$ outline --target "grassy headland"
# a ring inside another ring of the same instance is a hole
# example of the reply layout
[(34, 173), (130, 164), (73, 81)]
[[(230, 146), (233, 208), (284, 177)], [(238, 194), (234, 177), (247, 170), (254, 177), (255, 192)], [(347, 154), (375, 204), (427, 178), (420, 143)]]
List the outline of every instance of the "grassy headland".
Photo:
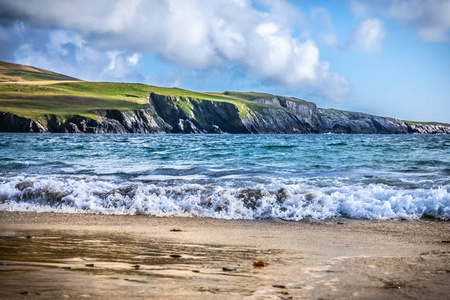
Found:
[[(54, 115), (60, 120), (75, 115), (85, 116), (96, 119), (96, 112), (100, 110), (112, 109), (124, 111), (142, 109), (148, 102), (148, 96), (152, 93), (177, 98), (189, 98), (196, 102), (205, 100), (232, 103), (238, 108), (241, 114), (246, 114), (249, 109), (255, 110), (267, 107), (275, 107), (272, 105), (253, 102), (257, 97), (273, 97), (273, 95), (257, 93), (239, 93), (235, 92), (217, 93), (203, 93), (174, 88), (160, 87), (136, 83), (100, 82), (92, 82), (82, 81), (71, 77), (37, 68), (14, 64), (0, 62), (0, 111), (10, 113), (35, 120)], [(179, 105), (184, 110), (190, 110), (189, 103), (180, 100)], [(41, 84), (35, 81), (43, 80)]]

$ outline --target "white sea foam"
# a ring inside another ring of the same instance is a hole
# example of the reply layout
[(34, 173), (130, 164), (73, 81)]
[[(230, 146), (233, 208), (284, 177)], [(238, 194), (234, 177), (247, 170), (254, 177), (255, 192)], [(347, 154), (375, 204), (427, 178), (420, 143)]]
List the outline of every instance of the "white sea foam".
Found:
[(275, 181), (270, 184), (253, 185), (252, 187), (221, 183), (209, 184), (180, 181), (146, 183), (142, 182), (111, 182), (94, 178), (77, 178), (12, 176), (0, 178), (0, 210), (41, 212), (45, 211), (79, 213), (126, 214), (141, 214), (159, 216), (196, 216), (231, 219), (281, 218), (287, 220), (299, 220), (309, 217), (319, 219), (338, 217), (383, 219), (396, 218), (414, 219), (426, 214), (437, 218), (450, 219), (450, 186), (431, 189), (407, 189), (380, 184), (354, 185), (337, 184), (326, 187), (317, 187), (303, 180), (292, 182)]

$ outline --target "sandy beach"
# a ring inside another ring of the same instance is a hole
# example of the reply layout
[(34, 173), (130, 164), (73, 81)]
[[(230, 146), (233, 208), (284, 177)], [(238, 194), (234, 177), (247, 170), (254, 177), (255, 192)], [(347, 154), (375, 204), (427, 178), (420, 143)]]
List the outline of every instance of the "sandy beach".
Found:
[[(446, 299), (450, 293), (450, 222), (422, 220), (403, 221), (391, 220), (363, 220), (333, 219), (322, 221), (289, 222), (278, 220), (225, 220), (202, 218), (162, 218), (143, 216), (122, 216), (75, 214), (0, 212), (0, 279), (2, 286), (0, 297), (10, 299), (105, 298), (223, 299)], [(255, 267), (254, 262), (266, 262), (266, 267)]]

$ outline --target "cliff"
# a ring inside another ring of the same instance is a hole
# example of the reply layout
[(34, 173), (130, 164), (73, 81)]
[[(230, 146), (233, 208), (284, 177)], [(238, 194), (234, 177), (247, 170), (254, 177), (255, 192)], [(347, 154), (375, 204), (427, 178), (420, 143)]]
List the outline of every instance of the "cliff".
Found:
[(355, 112), (318, 108), (315, 103), (292, 97), (285, 97), (262, 93), (247, 92), (201, 93), (174, 88), (164, 88), (140, 84), (101, 82), (87, 82), (48, 71), (32, 67), (1, 62), (0, 67), (0, 74), (4, 80), (14, 80), (0, 82), (0, 132), (46, 132), (69, 133), (242, 133), (247, 134), (258, 133), (347, 133), (358, 134), (450, 133), (450, 125), (439, 123), (419, 123)]
[(59, 118), (55, 115), (49, 114), (35, 120), (6, 112), (0, 112), (0, 131), (7, 132), (45, 132), (68, 133), (248, 133), (339, 133), (392, 134), (415, 133), (450, 133), (450, 125), (436, 123), (426, 124), (406, 122), (397, 119), (377, 116), (361, 113), (319, 108), (313, 103), (297, 99), (270, 95), (270, 97), (256, 98), (248, 103), (242, 104), (207, 100), (195, 98), (169, 96), (152, 93), (148, 96), (148, 103), (140, 109), (134, 110), (95, 110), (95, 118), (79, 115), (74, 115), (64, 118)]

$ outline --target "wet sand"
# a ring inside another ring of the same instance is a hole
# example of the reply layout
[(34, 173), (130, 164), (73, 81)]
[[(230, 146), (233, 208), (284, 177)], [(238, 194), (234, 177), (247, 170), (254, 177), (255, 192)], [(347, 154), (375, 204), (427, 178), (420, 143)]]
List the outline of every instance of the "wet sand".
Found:
[[(323, 221), (290, 222), (278, 220), (221, 220), (201, 218), (162, 218), (143, 216), (119, 216), (72, 214), (0, 212), (0, 298), (12, 299), (102, 298), (107, 299), (140, 298), (167, 299), (447, 299), (450, 294), (450, 222), (424, 220), (396, 221), (334, 219)], [(267, 262), (267, 267), (253, 267), (255, 261)]]

